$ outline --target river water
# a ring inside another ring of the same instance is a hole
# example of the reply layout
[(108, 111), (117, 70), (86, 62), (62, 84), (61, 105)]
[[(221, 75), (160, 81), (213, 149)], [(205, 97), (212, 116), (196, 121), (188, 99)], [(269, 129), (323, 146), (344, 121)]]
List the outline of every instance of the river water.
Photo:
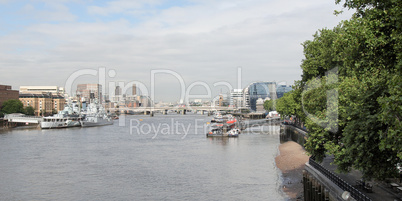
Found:
[(115, 125), (100, 127), (43, 130), (37, 129), (24, 129), (0, 130), (0, 200), (7, 200), (286, 200), (280, 188), (281, 182), (280, 172), (275, 165), (274, 158), (278, 154), (279, 126), (268, 126), (248, 130), (236, 138), (205, 138), (205, 128), (211, 117), (190, 114), (186, 115), (121, 116), (120, 120), (115, 120)]

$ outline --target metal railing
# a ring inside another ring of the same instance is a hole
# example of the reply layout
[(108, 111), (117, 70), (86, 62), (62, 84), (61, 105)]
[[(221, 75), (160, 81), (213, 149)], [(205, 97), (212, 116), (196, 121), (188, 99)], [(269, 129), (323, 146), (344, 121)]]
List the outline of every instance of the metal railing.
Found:
[(338, 186), (343, 190), (346, 191), (348, 191), (353, 198), (357, 201), (372, 201), (371, 199), (348, 183), (335, 174), (331, 171), (328, 170), (316, 162), (314, 160), (312, 157), (310, 157), (309, 162), (310, 165), (320, 172)]

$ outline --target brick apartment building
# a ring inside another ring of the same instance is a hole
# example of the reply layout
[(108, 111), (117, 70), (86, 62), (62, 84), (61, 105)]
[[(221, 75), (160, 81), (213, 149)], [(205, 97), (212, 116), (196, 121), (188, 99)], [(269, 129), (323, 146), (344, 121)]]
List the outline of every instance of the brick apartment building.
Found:
[(54, 95), (50, 93), (44, 93), (42, 94), (20, 94), (19, 96), (19, 100), (23, 103), (24, 107), (26, 107), (30, 106), (34, 108), (35, 114), (37, 116), (44, 115), (48, 115), (52, 114), (53, 111), (57, 112), (63, 110), (65, 105), (66, 101), (63, 96), (59, 95)]
[(4, 102), (11, 99), (17, 99), (18, 101), (19, 95), (19, 91), (17, 90), (12, 90), (12, 87), (8, 85), (0, 85), (0, 108)]

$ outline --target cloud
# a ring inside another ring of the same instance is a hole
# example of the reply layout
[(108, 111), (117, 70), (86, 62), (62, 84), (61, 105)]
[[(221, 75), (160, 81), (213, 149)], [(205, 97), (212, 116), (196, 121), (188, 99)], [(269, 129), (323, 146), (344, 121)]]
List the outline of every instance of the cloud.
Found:
[(52, 22), (69, 21), (73, 21), (77, 19), (77, 17), (71, 13), (68, 7), (56, 1), (51, 1), (47, 3), (44, 3), (44, 6), (36, 6), (32, 4), (27, 4), (23, 6), (19, 12), (19, 13), (27, 19), (40, 21), (43, 22)]
[[(59, 10), (60, 16), (55, 15), (56, 21), (41, 19), (45, 15), (52, 16), (49, 9), (45, 12), (36, 4), (28, 5), (24, 7), (29, 16), (38, 13), (38, 22), (26, 25), (13, 33), (0, 36), (0, 77), (3, 82), (17, 86), (33, 84), (48, 85), (63, 85), (70, 74), (79, 69), (105, 67), (116, 70), (117, 74), (115, 79), (128, 81), (139, 80), (149, 85), (151, 69), (170, 69), (180, 74), (187, 84), (202, 80), (212, 86), (216, 82), (226, 80), (236, 87), (237, 68), (242, 67), (243, 86), (256, 80), (273, 81), (285, 81), (291, 84), (301, 76), (300, 63), (303, 57), (303, 50), (300, 44), (306, 40), (311, 39), (313, 34), (319, 29), (325, 27), (331, 28), (342, 20), (351, 17), (348, 12), (338, 17), (332, 15), (333, 11), (342, 6), (334, 6), (334, 2), (318, 0), (305, 2), (295, 1), (261, 1), (257, 0), (241, 1), (189, 1), (185, 4), (169, 5), (161, 1), (155, 1), (149, 4), (144, 1), (133, 3), (129, 1), (114, 1), (103, 4), (83, 5), (73, 4), (80, 9), (59, 2), (54, 5), (46, 5), (45, 8), (54, 8), (53, 13)], [(157, 98), (171, 97), (172, 91), (177, 91), (178, 83), (173, 78), (160, 76)], [(6, 69), (18, 69), (20, 79), (16, 80)], [(83, 20), (84, 13), (75, 16), (79, 9), (87, 12), (91, 20)], [(142, 12), (150, 15), (137, 17), (133, 12)], [(113, 14), (113, 18), (106, 17)], [(97, 81), (89, 79), (84, 81)]]
[(138, 0), (134, 1), (128, 0), (119, 0), (115, 1), (111, 1), (107, 2), (105, 6), (100, 6), (96, 5), (87, 7), (88, 13), (94, 15), (105, 15), (118, 14), (127, 14), (140, 13), (139, 10), (140, 10), (147, 6), (153, 6), (157, 5), (161, 3), (161, 1), (155, 0)]

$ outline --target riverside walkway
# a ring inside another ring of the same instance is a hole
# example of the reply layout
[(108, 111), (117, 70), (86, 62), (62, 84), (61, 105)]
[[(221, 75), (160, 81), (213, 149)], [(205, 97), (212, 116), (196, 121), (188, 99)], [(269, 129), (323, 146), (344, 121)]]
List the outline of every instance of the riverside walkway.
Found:
[[(341, 192), (354, 190), (355, 197), (352, 196), (353, 199), (348, 200), (381, 201), (402, 201), (402, 191), (397, 188), (402, 186), (399, 179), (391, 179), (388, 183), (380, 181), (365, 181), (373, 186), (372, 187), (371, 191), (362, 187), (357, 181), (362, 180), (362, 175), (360, 171), (354, 170), (348, 173), (338, 173), (336, 170), (337, 166), (333, 164), (334, 160), (334, 156), (326, 156), (322, 162), (318, 163), (311, 159), (307, 164), (311, 167), (315, 168), (317, 172), (319, 172), (323, 175), (334, 175), (332, 176), (325, 176), (334, 183), (338, 183), (342, 185), (337, 185), (338, 188), (343, 190)], [(304, 142), (300, 139), (308, 138), (308, 133), (301, 129), (292, 125), (282, 125), (287, 131), (292, 130), (292, 132), (284, 134), (286, 136), (281, 136), (281, 141), (293, 141), (297, 142), (303, 146)], [(304, 201), (310, 201), (305, 196)]]
[(390, 187), (390, 183), (393, 183), (402, 186), (402, 184), (395, 180), (395, 181), (389, 183), (378, 181), (368, 181), (365, 183), (370, 183), (372, 186), (372, 192), (368, 192), (357, 185), (355, 182), (362, 179), (362, 175), (358, 170), (353, 170), (348, 173), (337, 173), (336, 171), (337, 165), (332, 164), (335, 158), (331, 156), (327, 156), (320, 165), (324, 167), (328, 170), (335, 173), (335, 174), (355, 188), (357, 189), (369, 198), (374, 201), (402, 201), (402, 192), (398, 191), (398, 189)]

